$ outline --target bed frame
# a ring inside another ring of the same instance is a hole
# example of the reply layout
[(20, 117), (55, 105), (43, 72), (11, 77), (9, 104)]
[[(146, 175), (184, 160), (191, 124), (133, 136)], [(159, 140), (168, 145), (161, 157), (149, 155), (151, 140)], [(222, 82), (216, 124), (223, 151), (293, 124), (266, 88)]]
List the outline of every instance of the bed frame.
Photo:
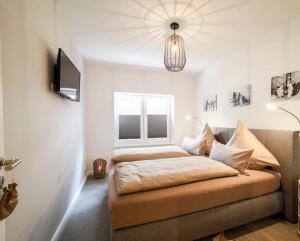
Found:
[[(298, 131), (265, 130), (259, 129), (252, 129), (253, 134), (271, 151), (281, 164), (281, 168), (275, 168), (275, 170), (281, 173), (282, 177), (280, 190), (266, 195), (229, 204), (173, 218), (115, 230), (111, 229), (111, 239), (114, 241), (151, 241), (155, 240), (174, 241), (179, 241), (194, 240), (245, 224), (272, 215), (281, 213), (281, 215), (291, 222), (297, 222), (297, 206), (298, 181), (300, 170), (300, 140)], [(234, 131), (234, 128), (214, 128), (217, 140), (222, 143), (226, 143), (231, 137)]]

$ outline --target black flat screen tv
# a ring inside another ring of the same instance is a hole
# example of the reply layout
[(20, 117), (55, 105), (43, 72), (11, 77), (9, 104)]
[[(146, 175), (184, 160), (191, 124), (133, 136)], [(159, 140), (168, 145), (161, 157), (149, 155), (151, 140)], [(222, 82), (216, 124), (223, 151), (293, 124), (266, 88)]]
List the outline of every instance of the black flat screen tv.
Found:
[(61, 48), (59, 48), (56, 67), (55, 68), (55, 92), (64, 97), (70, 100), (78, 102), (80, 101), (80, 78), (81, 74), (80, 73), (76, 67), (64, 52)]

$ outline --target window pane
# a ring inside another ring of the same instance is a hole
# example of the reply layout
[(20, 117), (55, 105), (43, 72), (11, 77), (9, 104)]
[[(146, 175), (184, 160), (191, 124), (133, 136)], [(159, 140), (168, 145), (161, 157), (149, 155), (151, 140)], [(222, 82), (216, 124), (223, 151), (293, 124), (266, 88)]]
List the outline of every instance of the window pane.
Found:
[(119, 115), (119, 139), (139, 139), (141, 138), (140, 129), (140, 115)]
[(146, 99), (147, 121), (148, 125), (147, 128), (148, 138), (167, 138), (167, 131), (168, 127), (167, 123), (168, 117), (167, 119), (168, 107), (168, 98), (160, 96), (157, 96), (153, 97), (147, 97)]
[[(118, 126), (116, 128), (117, 144), (126, 145), (126, 144), (151, 143), (152, 139), (154, 143), (159, 143), (159, 140), (153, 140), (153, 139), (163, 139), (161, 143), (165, 143), (170, 140), (172, 130), (171, 129), (171, 96), (163, 95), (156, 95), (125, 93), (116, 92), (114, 96), (115, 104), (115, 121)], [(118, 142), (119, 139), (122, 142)]]
[(131, 95), (127, 95), (123, 94), (125, 95), (117, 95), (116, 102), (117, 100), (117, 114), (120, 115), (141, 115), (141, 108), (142, 98), (139, 96)]
[(147, 115), (148, 131), (148, 138), (167, 138), (167, 115)]
[(119, 139), (140, 139), (141, 137), (141, 110), (142, 100), (141, 96), (124, 94), (121, 94), (116, 96), (116, 104), (117, 102), (116, 108), (119, 124)]
[(168, 104), (168, 100), (166, 97), (162, 97), (158, 96), (159, 97), (148, 97), (146, 98), (146, 102), (147, 114), (150, 115), (166, 115), (167, 113)]

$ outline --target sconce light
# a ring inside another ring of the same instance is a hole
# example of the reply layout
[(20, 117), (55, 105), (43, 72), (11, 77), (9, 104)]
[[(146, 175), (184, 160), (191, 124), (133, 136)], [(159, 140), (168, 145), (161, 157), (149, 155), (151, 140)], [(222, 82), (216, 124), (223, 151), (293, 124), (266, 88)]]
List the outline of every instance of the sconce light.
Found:
[(184, 117), (186, 118), (185, 119), (188, 121), (189, 121), (193, 118), (189, 115), (188, 115)]
[(272, 111), (274, 111), (278, 109), (283, 111), (294, 117), (298, 122), (300, 126), (300, 119), (297, 115), (286, 109), (276, 105), (272, 103), (269, 103), (269, 105), (268, 103), (266, 107), (268, 107), (266, 108)]
[(195, 120), (195, 121), (199, 122), (200, 126), (203, 127), (203, 125), (202, 121), (198, 118), (194, 116), (186, 115), (185, 118), (187, 121)]

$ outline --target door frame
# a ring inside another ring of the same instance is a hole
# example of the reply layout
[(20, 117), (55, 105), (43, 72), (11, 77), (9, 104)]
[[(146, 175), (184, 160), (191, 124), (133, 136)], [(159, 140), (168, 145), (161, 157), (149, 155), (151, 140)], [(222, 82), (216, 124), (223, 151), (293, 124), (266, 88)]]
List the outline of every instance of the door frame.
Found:
[[(2, 69), (2, 62), (1, 43), (1, 28), (0, 31), (0, 157), (3, 156), (4, 156), (4, 125), (3, 120), (4, 122), (3, 113), (3, 88)], [(5, 221), (0, 221), (0, 241), (4, 241), (6, 240), (5, 233)], [(4, 173), (3, 168), (1, 171), (0, 169), (0, 174), (1, 176), (5, 174)], [(0, 192), (2, 192), (1, 189)]]

